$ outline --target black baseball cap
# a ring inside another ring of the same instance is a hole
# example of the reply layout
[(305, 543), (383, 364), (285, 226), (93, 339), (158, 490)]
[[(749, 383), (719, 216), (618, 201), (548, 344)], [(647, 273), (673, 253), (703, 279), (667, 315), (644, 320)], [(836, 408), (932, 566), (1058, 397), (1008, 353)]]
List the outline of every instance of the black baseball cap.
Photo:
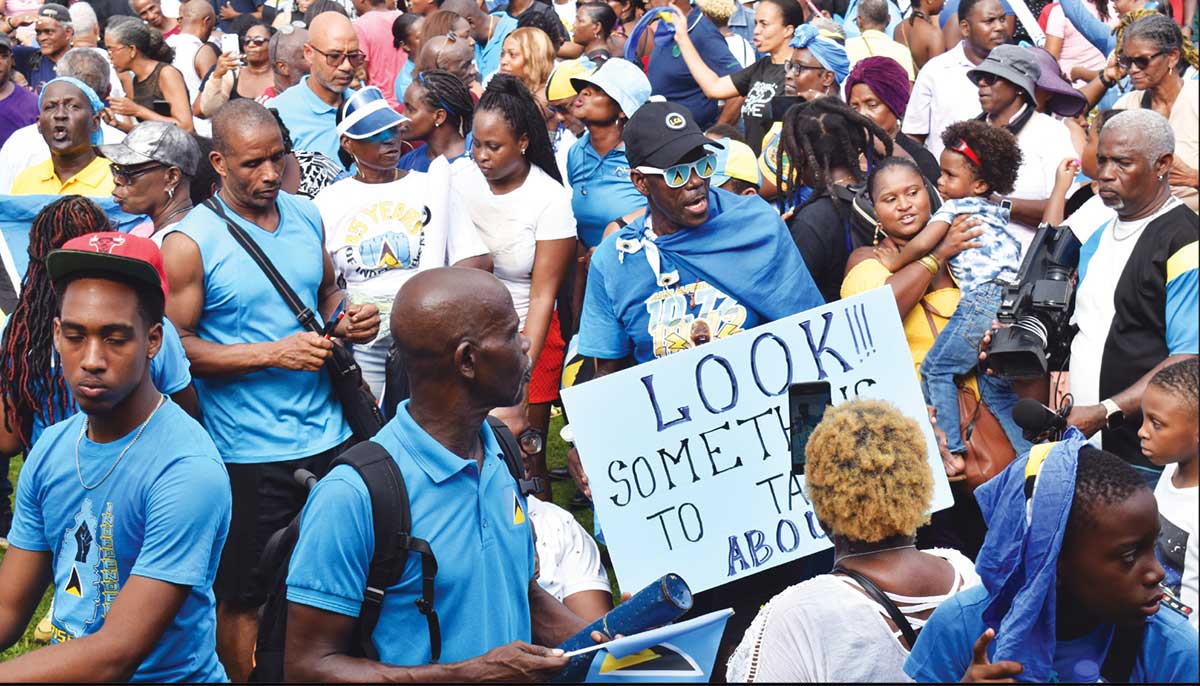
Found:
[(70, 23), (71, 19), (69, 11), (65, 6), (55, 3), (46, 3), (40, 7), (36, 14), (40, 17), (46, 17), (54, 19), (62, 24)]
[(655, 96), (640, 107), (626, 123), (622, 136), (626, 149), (626, 156), (631, 167), (648, 166), (662, 169), (679, 163), (695, 150), (707, 146), (723, 149), (723, 145), (706, 137), (695, 122), (689, 110), (684, 106), (662, 100)]

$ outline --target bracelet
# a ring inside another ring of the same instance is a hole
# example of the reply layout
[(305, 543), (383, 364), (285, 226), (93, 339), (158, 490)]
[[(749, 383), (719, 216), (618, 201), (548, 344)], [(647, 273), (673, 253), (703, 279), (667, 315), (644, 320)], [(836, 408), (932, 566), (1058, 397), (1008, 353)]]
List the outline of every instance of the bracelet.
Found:
[(1099, 75), (1099, 79), (1102, 84), (1106, 89), (1110, 89), (1114, 87), (1117, 82), (1113, 80), (1107, 78), (1104, 71), (1102, 70)]
[(929, 271), (931, 275), (935, 275), (941, 270), (941, 265), (937, 258), (930, 254), (923, 257), (918, 260), (918, 263)]

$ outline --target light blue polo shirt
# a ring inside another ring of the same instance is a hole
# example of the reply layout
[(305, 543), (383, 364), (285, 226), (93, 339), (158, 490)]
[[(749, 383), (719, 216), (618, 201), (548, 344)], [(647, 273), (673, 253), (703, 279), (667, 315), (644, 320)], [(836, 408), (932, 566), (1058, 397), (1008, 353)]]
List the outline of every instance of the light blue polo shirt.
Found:
[[(310, 76), (306, 75), (299, 82), (274, 98), (271, 103), (271, 108), (278, 110), (281, 118), (288, 129), (294, 149), (308, 151), (321, 152), (336, 162), (339, 158), (340, 139), (336, 129), (336, 115), (337, 107), (327, 104), (318, 97), (308, 85)], [(354, 92), (348, 88), (344, 93), (344, 97), (348, 97)], [(497, 65), (499, 52), (497, 49)]]
[[(329, 374), (323, 369), (315, 371), (295, 371), (267, 368), (241, 375), (197, 377), (195, 382), (205, 424), (226, 463), (263, 463), (283, 461), (314, 455), (339, 445), (351, 435), (333, 391)], [(285, 301), (245, 250), (233, 239), (224, 221), (205, 206), (196, 206), (175, 228), (193, 240), (200, 249), (204, 274), (204, 303), (195, 332), (202, 339), (224, 345), (273, 342), (304, 330)], [(318, 291), (323, 279), (324, 237), (320, 213), (310, 200), (280, 192), (276, 200), (280, 220), (275, 232), (267, 232), (236, 214), (222, 203), (227, 215), (250, 235), (307, 307), (318, 313)]]
[(475, 62), (478, 69), (481, 82), (486, 83), (488, 78), (493, 74), (498, 71), (503, 42), (508, 35), (518, 27), (518, 20), (504, 12), (495, 12), (489, 16), (497, 17), (497, 21), (491, 36), (486, 44), (477, 42), (475, 46)]
[[(389, 423), (373, 438), (395, 458), (408, 488), (414, 536), (429, 542), (438, 562), (434, 596), (442, 637), (442, 663), (471, 659), (514, 640), (532, 640), (528, 588), (534, 574), (534, 546), (524, 497), (520, 495), (492, 431), (485, 423), (480, 428), (485, 454), (482, 467), (447, 451), (411, 418), (406, 400)], [(287, 600), (349, 617), (358, 617), (375, 542), (369, 493), (355, 469), (342, 464), (334, 469), (315, 486), (302, 513), (299, 539), (289, 564)], [(399, 582), (386, 590), (380, 617), (372, 637), (382, 663), (404, 666), (427, 664), (432, 659), (427, 624), (414, 602), (422, 596), (420, 554), (410, 553)]]
[(574, 144), (568, 152), (567, 175), (572, 191), (572, 209), (576, 218), (579, 238), (589, 248), (598, 246), (602, 239), (605, 225), (633, 211), (646, 206), (646, 199), (636, 188), (630, 179), (630, 167), (626, 156), (624, 142), (601, 157), (591, 144), (589, 131)]

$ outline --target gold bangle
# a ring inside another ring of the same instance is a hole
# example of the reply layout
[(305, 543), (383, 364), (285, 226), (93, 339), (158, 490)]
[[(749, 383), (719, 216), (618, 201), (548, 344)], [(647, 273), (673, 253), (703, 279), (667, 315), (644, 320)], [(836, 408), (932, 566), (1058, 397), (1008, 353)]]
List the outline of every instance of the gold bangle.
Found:
[(937, 259), (931, 255), (926, 255), (919, 260), (918, 262), (929, 271), (931, 275), (936, 275), (940, 270), (941, 266)]

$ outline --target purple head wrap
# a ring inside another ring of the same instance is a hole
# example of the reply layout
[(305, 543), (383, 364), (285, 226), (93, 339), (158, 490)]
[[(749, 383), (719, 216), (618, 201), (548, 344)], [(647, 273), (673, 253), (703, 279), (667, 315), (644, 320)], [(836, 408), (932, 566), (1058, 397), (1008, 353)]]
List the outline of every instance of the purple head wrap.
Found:
[(897, 62), (889, 57), (879, 56), (871, 56), (859, 60), (854, 66), (845, 82), (845, 91), (848, 97), (854, 85), (862, 83), (868, 86), (884, 105), (888, 107), (898, 119), (903, 119), (911, 90), (907, 71)]

